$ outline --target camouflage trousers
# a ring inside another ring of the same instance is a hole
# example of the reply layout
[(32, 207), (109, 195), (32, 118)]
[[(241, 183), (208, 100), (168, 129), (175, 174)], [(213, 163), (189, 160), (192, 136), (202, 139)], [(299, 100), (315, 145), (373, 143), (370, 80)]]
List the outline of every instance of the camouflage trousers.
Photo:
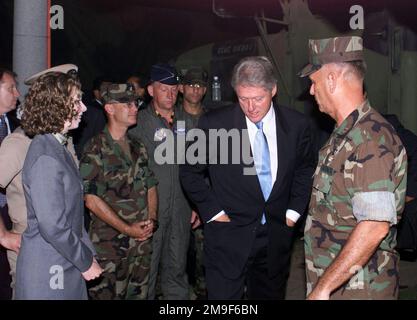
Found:
[[(399, 257), (396, 252), (392, 253), (378, 248), (363, 267), (354, 266), (349, 270), (352, 275), (349, 280), (332, 293), (330, 297), (331, 300), (398, 300), (400, 278), (399, 277)], [(336, 238), (342, 232), (336, 232), (326, 231), (319, 222), (313, 221), (310, 215), (307, 218), (304, 236), (305, 261), (306, 271), (306, 292), (308, 296), (316, 286), (320, 278), (332, 263), (334, 260), (331, 255), (336, 256), (340, 253), (336, 250), (343, 247), (348, 240)], [(393, 229), (388, 237), (395, 238), (396, 233)]]
[[(103, 243), (95, 244), (98, 255), (97, 261), (104, 270), (101, 277), (96, 282), (95, 280), (89, 290), (89, 295), (92, 300), (147, 300), (148, 292), (149, 273), (151, 258), (151, 241), (139, 242), (133, 239), (124, 236), (118, 241), (107, 241), (110, 243)], [(113, 250), (119, 256), (111, 256), (106, 254), (100, 255), (100, 251), (104, 248)]]

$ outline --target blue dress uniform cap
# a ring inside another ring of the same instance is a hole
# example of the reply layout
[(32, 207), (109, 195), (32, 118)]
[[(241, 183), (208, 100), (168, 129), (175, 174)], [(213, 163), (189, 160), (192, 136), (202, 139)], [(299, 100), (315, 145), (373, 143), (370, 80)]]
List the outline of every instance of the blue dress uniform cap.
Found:
[(156, 64), (151, 67), (151, 82), (159, 82), (168, 85), (177, 85), (179, 82), (179, 77), (178, 77), (176, 69), (172, 66), (167, 64)]

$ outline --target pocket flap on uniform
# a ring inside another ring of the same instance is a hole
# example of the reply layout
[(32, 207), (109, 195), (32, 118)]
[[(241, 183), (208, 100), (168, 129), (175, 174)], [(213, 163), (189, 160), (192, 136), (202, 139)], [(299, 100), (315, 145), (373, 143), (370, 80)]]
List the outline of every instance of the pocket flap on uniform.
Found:
[(314, 183), (313, 187), (323, 193), (328, 194), (330, 191), (332, 184), (335, 171), (333, 168), (325, 165), (324, 165), (320, 167), (320, 170), (315, 180), (314, 179)]

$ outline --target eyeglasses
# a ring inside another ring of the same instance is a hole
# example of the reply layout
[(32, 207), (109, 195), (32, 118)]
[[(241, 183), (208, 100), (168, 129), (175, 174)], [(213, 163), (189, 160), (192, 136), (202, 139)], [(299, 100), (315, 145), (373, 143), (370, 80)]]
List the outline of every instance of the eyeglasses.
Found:
[(137, 100), (132, 101), (127, 103), (126, 104), (129, 109), (134, 108), (132, 107), (138, 108), (139, 105)]

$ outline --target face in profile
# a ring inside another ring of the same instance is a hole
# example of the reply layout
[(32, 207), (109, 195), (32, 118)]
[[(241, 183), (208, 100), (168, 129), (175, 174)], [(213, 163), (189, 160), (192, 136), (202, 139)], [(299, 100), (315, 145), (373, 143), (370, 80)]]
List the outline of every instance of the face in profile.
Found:
[(137, 121), (137, 118), (138, 110), (136, 101), (130, 101), (132, 102), (120, 103), (111, 104), (112, 108), (113, 120), (118, 124), (123, 126), (128, 127), (135, 125)]
[(328, 102), (327, 95), (325, 65), (321, 69), (311, 74), (309, 77), (311, 81), (310, 94), (314, 96), (320, 111), (330, 115), (330, 111), (328, 108)]
[(17, 89), (17, 85), (15, 79), (10, 74), (4, 73), (2, 78), (0, 82), (0, 111), (6, 113), (16, 108), (17, 99), (20, 95)]
[(81, 120), (82, 115), (87, 109), (85, 105), (82, 101), (82, 95), (80, 90), (76, 89), (74, 89), (72, 93), (70, 98), (73, 104), (73, 108), (75, 115), (71, 120), (67, 120), (65, 123), (64, 128), (64, 133), (70, 130), (76, 129), (79, 125)]
[(271, 106), (273, 96), (276, 94), (277, 90), (276, 86), (273, 87), (272, 91), (265, 89), (267, 88), (261, 87), (249, 86), (237, 85), (235, 89), (239, 102), (241, 108), (245, 115), (251, 122), (256, 123), (262, 120), (269, 110)]

